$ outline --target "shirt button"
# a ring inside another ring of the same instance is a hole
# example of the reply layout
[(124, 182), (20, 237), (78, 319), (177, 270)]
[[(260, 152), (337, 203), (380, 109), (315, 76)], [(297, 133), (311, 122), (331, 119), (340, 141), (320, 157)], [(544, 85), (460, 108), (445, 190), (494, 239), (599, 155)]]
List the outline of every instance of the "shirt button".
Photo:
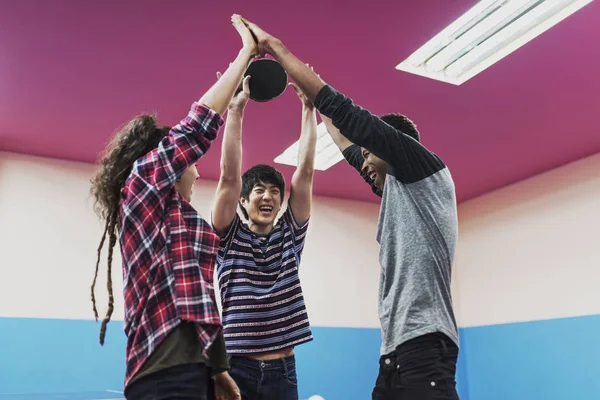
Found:
[(388, 365), (392, 362), (391, 361), (390, 359), (385, 359), (385, 361), (384, 361), (386, 365)]

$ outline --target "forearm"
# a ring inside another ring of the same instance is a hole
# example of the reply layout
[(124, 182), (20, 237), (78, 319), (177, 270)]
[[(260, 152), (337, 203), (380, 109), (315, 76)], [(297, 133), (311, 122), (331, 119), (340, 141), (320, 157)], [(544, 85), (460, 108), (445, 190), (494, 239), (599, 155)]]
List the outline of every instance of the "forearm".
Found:
[(135, 163), (133, 172), (159, 191), (170, 189), (184, 172), (208, 151), (212, 142), (216, 138), (218, 130), (223, 122), (222, 117), (206, 106), (194, 102), (188, 115), (178, 124), (173, 127), (167, 136), (160, 141), (158, 146)]
[(253, 56), (248, 50), (242, 49), (234, 61), (225, 72), (207, 92), (202, 97), (199, 102), (206, 105), (219, 114), (223, 114), (227, 109), (235, 92), (239, 86), (240, 82), (249, 62)]
[(317, 129), (316, 110), (310, 105), (304, 104), (302, 114), (302, 124), (301, 135), (299, 141), (299, 147), (297, 167), (291, 181), (291, 189), (289, 202), (289, 206), (293, 211), (296, 223), (303, 225), (310, 218), (312, 198), (312, 186), (314, 171), (317, 135)]
[(319, 92), (314, 104), (321, 114), (330, 118), (333, 124), (344, 137), (352, 143), (366, 149), (378, 157), (393, 165), (403, 152), (405, 148), (412, 145), (413, 140), (398, 131), (367, 110), (353, 103), (351, 99), (338, 92), (330, 86), (326, 86)]
[(329, 118), (321, 114), (321, 119), (325, 125), (328, 132), (333, 141), (339, 149), (342, 152), (353, 144), (350, 140), (343, 136), (339, 130), (334, 126), (330, 118)]
[(300, 88), (306, 97), (313, 103), (316, 97), (316, 96), (325, 83), (320, 77), (292, 53), (278, 40), (274, 40), (268, 44), (268, 51), (283, 67), (291, 78)]
[(301, 135), (299, 141), (299, 149), (298, 156), (297, 171), (302, 171), (302, 173), (308, 175), (311, 179), (314, 169), (314, 163), (316, 150), (317, 132), (317, 127), (316, 110), (312, 107), (304, 106), (302, 112), (302, 120)]
[(221, 167), (221, 173), (213, 204), (212, 215), (212, 221), (213, 227), (219, 236), (225, 235), (235, 216), (237, 204), (239, 199), (242, 181), (241, 180), (241, 165), (242, 151), (241, 136), (243, 113), (242, 109), (234, 108), (230, 108), (228, 114), (222, 146), (222, 151), (220, 167)]
[[(406, 183), (415, 182), (436, 172), (445, 167), (440, 158), (423, 146), (416, 140), (385, 122), (365, 109), (355, 104), (348, 98), (327, 85), (319, 93), (314, 103), (319, 112), (331, 118), (333, 123), (345, 137), (353, 143), (367, 150), (387, 163), (388, 173), (393, 173), (396, 178)], [(349, 149), (353, 149), (353, 157), (362, 161), (360, 149), (350, 145)], [(358, 169), (359, 162), (355, 161), (354, 166)]]
[(225, 125), (220, 165), (221, 169), (221, 180), (225, 180), (230, 181), (239, 180), (241, 176), (241, 170), (242, 148), (241, 137), (243, 118), (243, 111), (232, 109), (230, 109), (228, 113)]

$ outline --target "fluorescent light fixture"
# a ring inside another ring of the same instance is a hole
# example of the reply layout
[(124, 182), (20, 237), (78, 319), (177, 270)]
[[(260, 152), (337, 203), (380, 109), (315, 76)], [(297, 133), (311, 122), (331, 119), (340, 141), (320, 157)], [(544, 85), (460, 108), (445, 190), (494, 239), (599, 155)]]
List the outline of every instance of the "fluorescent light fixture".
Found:
[[(324, 123), (320, 123), (317, 128), (317, 136), (316, 151), (314, 169), (324, 171), (336, 164), (344, 158), (341, 152), (333, 141), (328, 133)], [(273, 160), (276, 163), (297, 166), (299, 145), (299, 141), (298, 140)]]
[(397, 69), (452, 84), (460, 85), (500, 60), (591, 2), (593, 0), (482, 0), (398, 65)]

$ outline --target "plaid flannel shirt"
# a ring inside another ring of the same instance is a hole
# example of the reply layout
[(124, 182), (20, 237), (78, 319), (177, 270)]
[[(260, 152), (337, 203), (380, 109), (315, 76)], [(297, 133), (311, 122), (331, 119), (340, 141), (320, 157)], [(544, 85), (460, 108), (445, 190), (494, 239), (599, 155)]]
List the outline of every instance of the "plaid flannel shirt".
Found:
[(127, 338), (125, 387), (150, 355), (172, 330), (183, 320), (195, 322), (198, 337), (206, 358), (206, 351), (222, 328), (214, 296), (213, 275), (218, 239), (212, 228), (174, 188), (177, 179), (207, 151), (223, 122), (222, 117), (204, 105), (194, 103), (187, 117), (174, 127), (155, 149), (136, 161), (121, 193), (120, 216), (120, 242), (123, 266), (125, 319), (124, 328)]

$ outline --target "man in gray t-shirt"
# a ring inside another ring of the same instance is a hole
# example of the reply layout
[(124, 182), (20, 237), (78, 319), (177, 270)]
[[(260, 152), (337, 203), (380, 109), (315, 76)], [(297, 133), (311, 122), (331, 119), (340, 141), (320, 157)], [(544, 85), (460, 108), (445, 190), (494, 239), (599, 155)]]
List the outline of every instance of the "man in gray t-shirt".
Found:
[(377, 117), (328, 85), (308, 67), (299, 60), (278, 40), (254, 24), (244, 19), (257, 41), (260, 54), (271, 54), (283, 67), (321, 114), (331, 135), (349, 163), (354, 166), (382, 199), (377, 236), (380, 247), (379, 261), (381, 266), (379, 298), (379, 314), (382, 330), (382, 343), (379, 375), (373, 393), (373, 400), (402, 399), (458, 399), (455, 386), (456, 363), (458, 354), (458, 336), (451, 296), (451, 270), (457, 238), (457, 215), (454, 183), (448, 169), (441, 159), (422, 145), (415, 125), (405, 117), (399, 114)]
[[(458, 399), (455, 386), (456, 363), (458, 354), (458, 337), (450, 290), (451, 270), (457, 236), (457, 217), (454, 185), (447, 167), (439, 158), (420, 144), (416, 126), (407, 118), (400, 114), (388, 114), (379, 118), (353, 104), (350, 100), (326, 85), (318, 94), (315, 101), (330, 134), (346, 159), (371, 186), (374, 193), (382, 198), (376, 239), (380, 244), (379, 262), (381, 266), (379, 296), (379, 314), (382, 330), (380, 371), (372, 399)], [(348, 137), (353, 138), (361, 147), (351, 142)]]

